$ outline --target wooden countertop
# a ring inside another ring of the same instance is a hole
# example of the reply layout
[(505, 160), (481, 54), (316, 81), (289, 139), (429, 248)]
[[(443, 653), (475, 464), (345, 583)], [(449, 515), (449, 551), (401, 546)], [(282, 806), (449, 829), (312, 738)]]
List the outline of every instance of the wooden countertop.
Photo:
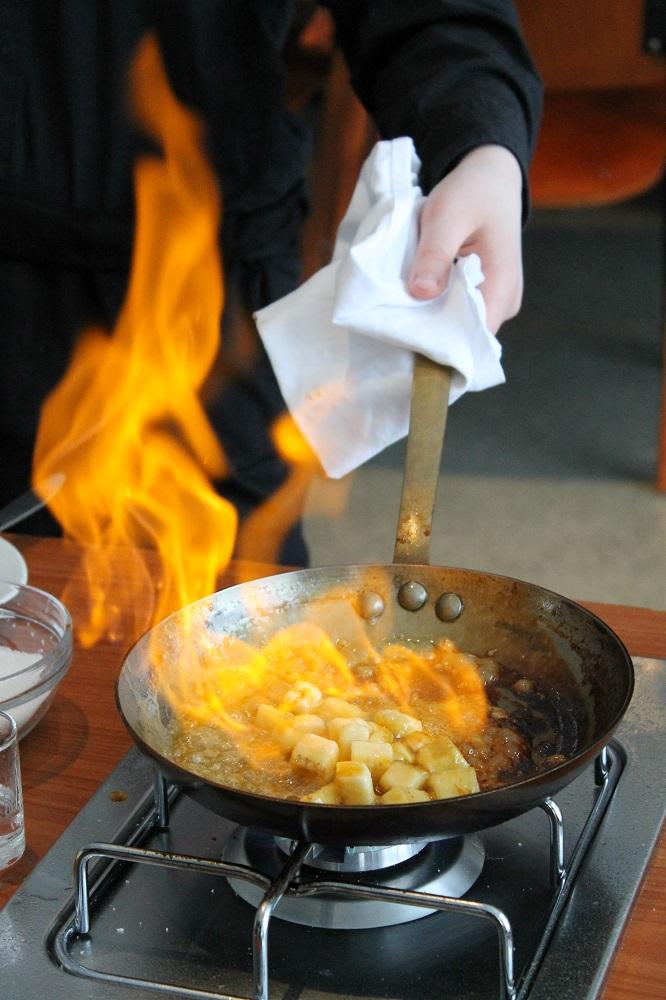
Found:
[[(129, 749), (131, 741), (117, 713), (114, 700), (114, 684), (127, 644), (120, 639), (116, 642), (105, 640), (86, 650), (77, 645), (72, 667), (61, 684), (48, 714), (21, 743), (21, 753), (28, 848), (21, 862), (0, 876), (0, 907), (5, 903)], [(666, 837), (663, 833), (602, 993), (603, 1000), (652, 1000), (661, 995), (666, 977), (666, 952), (663, 947), (663, 928), (666, 924)], [(63, 598), (67, 586), (66, 602), (75, 621), (83, 606), (84, 588), (79, 567), (80, 549), (75, 544), (60, 540), (16, 535), (6, 536), (23, 552), (29, 567), (31, 583)], [(666, 612), (629, 607), (581, 602), (605, 620), (624, 641), (632, 655), (666, 659)]]

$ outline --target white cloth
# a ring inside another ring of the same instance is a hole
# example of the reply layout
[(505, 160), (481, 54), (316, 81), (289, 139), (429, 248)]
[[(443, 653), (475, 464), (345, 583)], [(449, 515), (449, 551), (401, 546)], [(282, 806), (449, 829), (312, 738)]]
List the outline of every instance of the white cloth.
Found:
[(454, 368), (450, 403), (469, 390), (481, 390), (505, 381), (500, 361), (501, 345), (486, 328), (484, 303), (478, 285), (484, 280), (479, 259), (475, 254), (457, 260), (447, 289), (433, 301), (419, 301), (408, 295), (406, 282), (417, 244), (419, 212), (425, 200), (417, 182), (420, 164), (410, 138), (378, 142), (363, 167), (346, 214), (339, 228), (332, 261), (292, 293), (254, 314), (257, 325), (288, 408), (330, 477), (341, 477), (408, 433), (413, 351)]

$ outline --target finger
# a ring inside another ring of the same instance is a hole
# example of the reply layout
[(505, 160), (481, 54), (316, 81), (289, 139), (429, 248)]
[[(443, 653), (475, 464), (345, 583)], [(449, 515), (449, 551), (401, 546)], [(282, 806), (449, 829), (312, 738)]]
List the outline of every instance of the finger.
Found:
[(417, 299), (426, 300), (436, 298), (446, 287), (448, 282), (453, 259), (450, 254), (445, 254), (441, 251), (428, 249), (422, 253), (411, 272), (408, 284), (408, 289), (411, 295)]
[(415, 298), (425, 300), (435, 298), (446, 288), (454, 259), (466, 234), (457, 234), (455, 223), (450, 217), (445, 219), (444, 213), (437, 209), (433, 210), (426, 206), (421, 218), (420, 234), (417, 249), (408, 280), (408, 290)]
[(485, 280), (481, 286), (481, 290), (486, 308), (486, 320), (488, 328), (495, 335), (503, 323), (517, 314), (520, 308), (522, 297), (522, 268), (519, 261), (517, 265), (514, 261), (506, 261), (494, 266), (490, 262), (484, 268)]

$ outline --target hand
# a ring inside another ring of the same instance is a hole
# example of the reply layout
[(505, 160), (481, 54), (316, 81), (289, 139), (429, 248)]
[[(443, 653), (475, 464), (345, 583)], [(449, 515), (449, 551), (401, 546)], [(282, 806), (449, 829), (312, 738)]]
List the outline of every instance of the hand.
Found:
[(423, 207), (417, 252), (409, 277), (408, 288), (411, 295), (422, 300), (436, 298), (446, 287), (454, 258), (476, 252), (480, 258), (485, 278), (481, 288), (486, 307), (488, 328), (495, 334), (505, 320), (516, 315), (521, 305), (523, 286), (521, 243), (522, 217), (522, 175), (517, 160), (505, 147), (486, 145), (474, 149), (432, 189)]

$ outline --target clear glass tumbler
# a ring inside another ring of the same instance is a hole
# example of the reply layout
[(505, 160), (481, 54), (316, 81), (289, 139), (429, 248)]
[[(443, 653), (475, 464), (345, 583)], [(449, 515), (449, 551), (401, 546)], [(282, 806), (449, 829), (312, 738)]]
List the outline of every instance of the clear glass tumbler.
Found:
[(14, 719), (6, 713), (0, 711), (0, 871), (5, 870), (21, 858), (25, 850), (25, 832), (18, 744), (17, 728)]

